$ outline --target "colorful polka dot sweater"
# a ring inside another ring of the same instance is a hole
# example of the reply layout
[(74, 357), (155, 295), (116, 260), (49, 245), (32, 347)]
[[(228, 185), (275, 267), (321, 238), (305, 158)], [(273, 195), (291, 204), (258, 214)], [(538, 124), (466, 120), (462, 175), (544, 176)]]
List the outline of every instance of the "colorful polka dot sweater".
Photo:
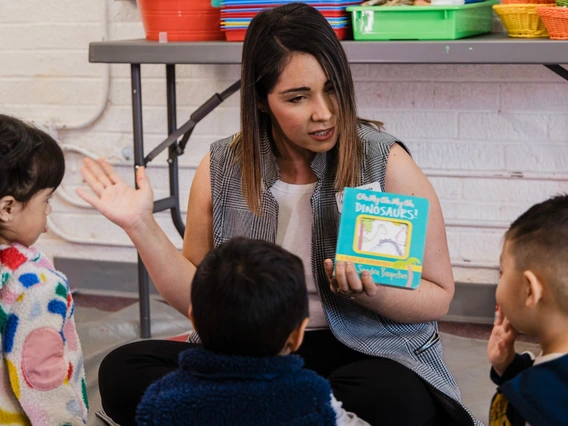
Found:
[(0, 364), (0, 425), (66, 426), (86, 424), (88, 405), (82, 353), (73, 318), (74, 306), (66, 277), (54, 269), (50, 261), (35, 249), (15, 244), (9, 246), (0, 246), (0, 345), (2, 357)]

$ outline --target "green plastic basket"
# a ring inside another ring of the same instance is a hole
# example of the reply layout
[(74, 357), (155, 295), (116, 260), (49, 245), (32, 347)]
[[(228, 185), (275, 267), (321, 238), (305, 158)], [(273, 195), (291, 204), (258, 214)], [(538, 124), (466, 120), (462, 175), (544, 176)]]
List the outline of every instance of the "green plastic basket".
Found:
[(484, 2), (461, 5), (437, 6), (353, 6), (347, 7), (347, 11), (352, 13), (354, 40), (453, 40), (491, 32), (492, 28), (493, 15), (492, 6), (499, 2), (496, 0), (489, 0)]
[(568, 0), (556, 0), (556, 5), (559, 7), (568, 7)]

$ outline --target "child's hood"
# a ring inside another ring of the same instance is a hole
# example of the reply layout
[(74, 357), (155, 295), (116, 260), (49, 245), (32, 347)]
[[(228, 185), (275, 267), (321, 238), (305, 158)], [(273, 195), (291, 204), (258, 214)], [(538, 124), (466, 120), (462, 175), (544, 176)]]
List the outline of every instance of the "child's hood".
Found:
[(8, 246), (4, 245), (0, 245), (0, 289), (3, 288), (9, 279), (21, 266), (27, 262), (32, 262), (36, 263), (41, 267), (53, 270), (54, 269), (49, 259), (44, 256), (35, 248), (28, 248), (17, 243), (14, 243)]

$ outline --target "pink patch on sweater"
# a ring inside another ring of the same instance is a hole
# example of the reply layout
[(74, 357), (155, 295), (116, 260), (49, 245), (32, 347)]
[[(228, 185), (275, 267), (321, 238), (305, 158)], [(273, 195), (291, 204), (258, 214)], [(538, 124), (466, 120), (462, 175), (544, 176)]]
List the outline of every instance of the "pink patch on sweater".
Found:
[(22, 371), (25, 379), (29, 386), (35, 389), (46, 391), (54, 389), (62, 385), (66, 377), (67, 371), (67, 364), (64, 359), (64, 345), (62, 337), (56, 330), (46, 327), (32, 331), (27, 337), (23, 345), (22, 362)]
[(63, 331), (67, 344), (69, 351), (73, 352), (77, 352), (79, 346), (78, 341), (76, 330), (73, 321), (67, 321), (64, 326)]
[(20, 401), (25, 412), (29, 419), (31, 424), (35, 426), (49, 426), (46, 421), (45, 416), (45, 410), (42, 410), (42, 408), (37, 406), (37, 402), (33, 403), (27, 403)]
[(0, 291), (0, 299), (3, 303), (4, 304), (8, 306), (12, 306), (15, 302), (19, 296), (19, 294), (15, 292), (11, 291), (9, 287), (3, 287)]
[(38, 266), (39, 266), (45, 269), (54, 270), (54, 267), (48, 258), (42, 255), (38, 261), (37, 262)]

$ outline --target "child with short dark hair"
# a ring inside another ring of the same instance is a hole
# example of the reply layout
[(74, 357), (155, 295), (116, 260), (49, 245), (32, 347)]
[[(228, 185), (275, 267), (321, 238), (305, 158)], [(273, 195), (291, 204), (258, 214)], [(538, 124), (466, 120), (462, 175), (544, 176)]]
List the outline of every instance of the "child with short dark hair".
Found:
[(73, 318), (74, 306), (66, 276), (55, 270), (49, 260), (32, 246), (46, 229), (47, 216), (51, 211), (49, 199), (62, 180), (65, 170), (64, 155), (56, 141), (44, 132), (12, 117), (0, 114), (0, 353), (2, 357), (0, 364), (0, 424), (73, 425), (86, 423), (88, 406), (82, 353)]
[(137, 410), (138, 425), (210, 425), (369, 425), (350, 413), (346, 413), (332, 395), (329, 383), (314, 372), (302, 368), (303, 360), (297, 355), (290, 355), (300, 347), (308, 320), (308, 301), (303, 264), (299, 258), (274, 244), (264, 241), (235, 238), (221, 245), (207, 254), (197, 269), (191, 287), (191, 304), (189, 316), (203, 345), (180, 353), (179, 369), (157, 381), (148, 388)]
[[(501, 257), (501, 276), (496, 294), (498, 306), (495, 324), (488, 345), (488, 356), (492, 365), (491, 378), (499, 387), (491, 406), (490, 425), (537, 426), (568, 425), (568, 273), (568, 195), (558, 195), (532, 207), (513, 222), (506, 234)], [(538, 337), (542, 353), (535, 358), (530, 353), (516, 354), (514, 344), (519, 332)]]

